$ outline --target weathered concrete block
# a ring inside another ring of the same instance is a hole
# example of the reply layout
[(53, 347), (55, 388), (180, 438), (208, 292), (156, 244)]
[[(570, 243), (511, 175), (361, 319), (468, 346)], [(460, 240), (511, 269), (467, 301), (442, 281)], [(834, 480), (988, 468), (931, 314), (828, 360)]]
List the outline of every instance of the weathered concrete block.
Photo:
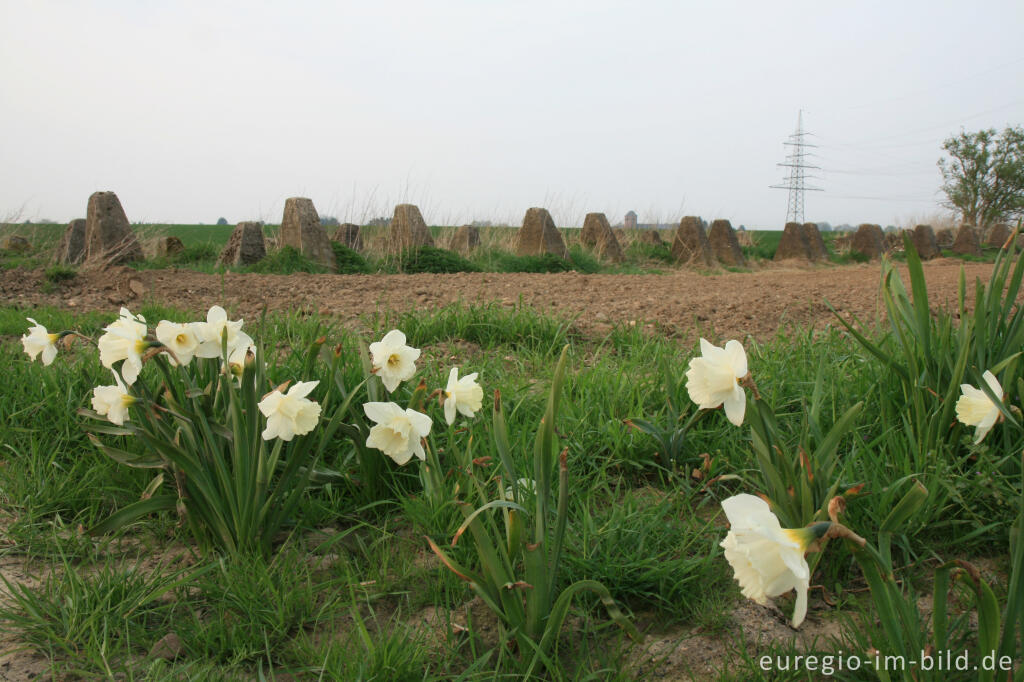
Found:
[(914, 226), (914, 228), (910, 233), (910, 238), (918, 254), (922, 260), (929, 260), (939, 256), (940, 252), (933, 228), (929, 225), (922, 225)]
[(133, 231), (120, 202), (115, 192), (94, 192), (88, 200), (86, 224), (86, 251), (85, 260), (104, 266), (116, 265), (134, 261), (144, 260), (144, 254), (137, 238)]
[(966, 255), (981, 256), (981, 246), (979, 236), (977, 231), (973, 226), (967, 225), (962, 225), (958, 230), (951, 250), (958, 255)]
[(298, 197), (293, 197), (286, 200), (280, 231), (280, 246), (291, 246), (311, 261), (326, 267), (333, 271), (335, 267), (335, 257), (326, 233), (311, 199)]
[(985, 240), (985, 245), (990, 247), (1001, 248), (1007, 241), (1010, 237), (1011, 233), (1009, 226), (1004, 223), (997, 223), (988, 230)]
[(746, 262), (734, 230), (728, 220), (716, 220), (711, 223), (711, 228), (708, 234), (708, 239), (713, 253), (718, 261), (727, 266), (745, 266)]
[(793, 260), (811, 261), (812, 259), (809, 241), (803, 225), (795, 222), (790, 222), (785, 225), (782, 236), (774, 256), (774, 261)]
[(473, 225), (463, 225), (456, 229), (450, 240), (449, 249), (465, 255), (470, 253), (480, 246), (480, 232), (478, 227)]
[(582, 243), (594, 249), (599, 257), (614, 263), (621, 263), (625, 257), (604, 213), (590, 213), (586, 215), (580, 238)]
[(417, 206), (410, 204), (402, 204), (395, 207), (393, 217), (389, 227), (387, 246), (389, 252), (397, 253), (422, 246), (434, 246), (434, 240)]
[(863, 254), (870, 259), (880, 258), (888, 249), (886, 238), (880, 226), (876, 224), (861, 224), (853, 236), (851, 246), (851, 251)]
[(551, 216), (546, 209), (534, 207), (529, 209), (526, 213), (522, 225), (517, 234), (517, 255), (541, 255), (551, 253), (567, 260), (568, 252), (561, 234), (557, 229)]
[(262, 222), (242, 222), (237, 225), (224, 248), (220, 254), (217, 263), (224, 266), (235, 267), (250, 265), (262, 260), (266, 255), (266, 248)]
[(705, 232), (700, 218), (692, 216), (686, 216), (681, 221), (674, 238), (671, 249), (673, 256), (677, 262), (688, 265), (694, 265), (710, 267), (715, 264), (715, 259), (707, 236)]
[(360, 226), (352, 223), (344, 223), (340, 225), (331, 238), (332, 240), (358, 252), (363, 251), (364, 247)]
[(71, 265), (79, 265), (84, 261), (86, 253), (86, 219), (75, 219), (70, 222), (59, 242), (54, 255), (54, 262), (58, 264)]
[(803, 224), (803, 229), (810, 248), (811, 258), (814, 261), (828, 261), (828, 252), (817, 224), (812, 222), (807, 222)]

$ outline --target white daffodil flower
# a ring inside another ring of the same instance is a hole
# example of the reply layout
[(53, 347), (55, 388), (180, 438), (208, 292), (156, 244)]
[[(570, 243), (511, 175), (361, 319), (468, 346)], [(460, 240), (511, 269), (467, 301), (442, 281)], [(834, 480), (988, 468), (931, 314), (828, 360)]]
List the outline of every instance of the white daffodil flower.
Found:
[(145, 339), (148, 330), (144, 319), (141, 315), (133, 316), (127, 308), (121, 307), (119, 318), (104, 329), (105, 333), (98, 340), (98, 345), (101, 363), (104, 367), (112, 369), (112, 364), (124, 360), (120, 373), (126, 385), (131, 385), (135, 382), (142, 367), (142, 355), (150, 344)]
[(241, 330), (243, 320), (229, 321), (224, 307), (215, 305), (209, 309), (206, 322), (193, 323), (196, 335), (200, 342), (195, 352), (195, 357), (206, 358), (222, 358), (222, 349), (226, 333), (227, 356), (231, 357), (241, 347), (247, 349), (253, 345), (253, 339)]
[(175, 354), (169, 358), (172, 365), (180, 364), (187, 365), (191, 362), (200, 343), (194, 324), (183, 324), (162, 320), (155, 329), (155, 337), (160, 342)]
[(93, 390), (92, 407), (99, 414), (106, 417), (111, 422), (119, 426), (123, 425), (125, 421), (129, 421), (128, 408), (136, 402), (135, 398), (129, 394), (125, 385), (115, 371), (114, 373), (116, 385), (97, 386)]
[(444, 392), (444, 411), (446, 420), (449, 425), (453, 424), (457, 411), (467, 417), (472, 417), (482, 406), (483, 390), (476, 380), (478, 373), (471, 373), (459, 379), (458, 374), (458, 367), (453, 367), (450, 372), (447, 386)]
[(31, 318), (25, 318), (35, 326), (29, 328), (28, 333), (20, 338), (25, 352), (33, 361), (38, 355), (45, 366), (49, 366), (56, 356), (58, 351), (55, 345), (61, 335), (48, 332), (46, 328)]
[(369, 347), (374, 371), (381, 379), (387, 392), (393, 392), (401, 382), (410, 379), (416, 371), (415, 363), (421, 354), (420, 350), (406, 345), (406, 336), (400, 330), (392, 330), (385, 335), (381, 341), (371, 343)]
[(767, 502), (753, 495), (741, 494), (723, 500), (721, 504), (730, 524), (730, 529), (721, 546), (744, 596), (766, 606), (769, 599), (795, 589), (797, 596), (792, 622), (794, 628), (799, 627), (806, 615), (810, 572), (804, 556), (811, 542), (823, 535), (830, 526), (828, 522), (801, 529), (783, 529)]
[(741, 426), (744, 418), (746, 402), (745, 393), (739, 381), (748, 375), (747, 357), (741, 344), (735, 340), (728, 341), (724, 348), (716, 347), (701, 337), (700, 342), (702, 356), (691, 359), (686, 375), (687, 379), (687, 389), (690, 399), (702, 409), (713, 409), (723, 405), (728, 420), (737, 426)]
[(422, 441), (429, 433), (432, 425), (430, 417), (412, 409), (404, 409), (392, 402), (370, 402), (363, 405), (366, 416), (377, 424), (371, 428), (366, 446), (380, 450), (400, 465), (406, 464), (414, 455), (425, 461), (426, 456)]
[[(967, 384), (961, 384), (962, 394), (955, 406), (956, 417), (963, 424), (976, 427), (974, 444), (980, 443), (999, 418), (1001, 414), (996, 404), (980, 389)], [(1004, 392), (999, 382), (991, 372), (987, 370), (983, 373), (983, 378), (996, 396), (1002, 398)]]
[(291, 387), (286, 394), (276, 389), (261, 400), (258, 406), (260, 411), (267, 419), (267, 426), (261, 435), (264, 440), (279, 438), (289, 442), (294, 436), (309, 433), (318, 422), (322, 407), (316, 402), (305, 398), (318, 384), (319, 380), (310, 382), (298, 382)]

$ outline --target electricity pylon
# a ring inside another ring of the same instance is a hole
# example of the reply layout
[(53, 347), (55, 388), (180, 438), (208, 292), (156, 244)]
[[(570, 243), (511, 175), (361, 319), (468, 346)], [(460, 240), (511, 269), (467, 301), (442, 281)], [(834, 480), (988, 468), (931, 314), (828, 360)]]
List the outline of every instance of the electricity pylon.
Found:
[(804, 131), (802, 125), (802, 110), (799, 111), (797, 129), (784, 144), (792, 148), (790, 152), (786, 157), (786, 162), (776, 165), (790, 168), (789, 177), (785, 184), (773, 185), (769, 187), (789, 190), (786, 222), (804, 223), (804, 191), (824, 191), (820, 188), (807, 186), (805, 180), (814, 177), (806, 175), (805, 170), (810, 169), (819, 169), (820, 167), (806, 164), (806, 158), (811, 154), (804, 149), (817, 147), (804, 141), (805, 136), (809, 134)]

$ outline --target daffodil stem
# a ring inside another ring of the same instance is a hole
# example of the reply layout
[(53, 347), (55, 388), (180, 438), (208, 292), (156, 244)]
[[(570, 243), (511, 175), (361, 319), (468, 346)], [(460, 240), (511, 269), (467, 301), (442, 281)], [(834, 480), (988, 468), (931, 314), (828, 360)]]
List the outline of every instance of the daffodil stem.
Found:
[(863, 548), (866, 544), (867, 540), (841, 524), (832, 522), (822, 539), (846, 539), (851, 541)]

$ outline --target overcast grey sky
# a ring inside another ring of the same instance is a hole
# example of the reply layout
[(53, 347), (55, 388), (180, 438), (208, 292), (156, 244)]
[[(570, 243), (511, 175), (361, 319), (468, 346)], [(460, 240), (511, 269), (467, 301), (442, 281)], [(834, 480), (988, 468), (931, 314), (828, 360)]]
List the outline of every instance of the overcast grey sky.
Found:
[(768, 188), (784, 179), (784, 144), (802, 107), (821, 170), (812, 182), (827, 191), (808, 193), (806, 219), (842, 223), (909, 221), (938, 211), (940, 176), (935, 165), (943, 138), (960, 130), (1024, 124), (1024, 2), (642, 2), (405, 1), (401, 2), (31, 2), (0, 0), (0, 218), (67, 220), (84, 216), (88, 194), (101, 189), (117, 191), (130, 220), (149, 222), (279, 221), (285, 197), (309, 196), (321, 213), (361, 223), (405, 201), (419, 204), (429, 224), (460, 224), (477, 218), (518, 223), (529, 206), (547, 206), (559, 225), (579, 225), (585, 212), (604, 211), (614, 223), (631, 208), (645, 221), (677, 221), (683, 214), (780, 229), (786, 215), (786, 191)]

